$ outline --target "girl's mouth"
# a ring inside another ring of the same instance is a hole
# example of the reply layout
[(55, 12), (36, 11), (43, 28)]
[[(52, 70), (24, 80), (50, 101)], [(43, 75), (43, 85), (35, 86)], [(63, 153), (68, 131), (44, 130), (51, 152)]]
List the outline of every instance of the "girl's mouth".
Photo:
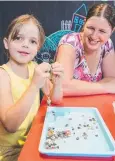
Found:
[(24, 56), (26, 56), (30, 53), (23, 51), (19, 51), (17, 52)]

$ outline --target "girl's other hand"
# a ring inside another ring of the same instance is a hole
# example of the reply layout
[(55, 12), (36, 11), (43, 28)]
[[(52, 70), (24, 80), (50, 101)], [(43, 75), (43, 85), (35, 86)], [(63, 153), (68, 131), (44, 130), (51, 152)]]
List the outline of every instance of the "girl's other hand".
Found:
[(50, 78), (50, 73), (49, 73), (51, 69), (51, 65), (48, 63), (44, 62), (39, 65), (36, 65), (33, 77), (32, 83), (36, 86), (38, 87), (36, 88), (42, 88), (44, 86), (47, 79), (48, 78)]
[(62, 84), (64, 73), (64, 69), (60, 63), (56, 62), (52, 64), (51, 65), (51, 77), (53, 84), (59, 85)]

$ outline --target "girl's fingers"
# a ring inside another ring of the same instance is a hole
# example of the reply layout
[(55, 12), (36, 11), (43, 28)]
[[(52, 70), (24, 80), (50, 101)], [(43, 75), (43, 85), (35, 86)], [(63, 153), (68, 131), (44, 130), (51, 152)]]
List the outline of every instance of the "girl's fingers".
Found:
[(43, 64), (42, 62), (39, 66), (38, 64), (38, 68), (40, 68), (42, 72), (50, 72), (51, 68), (51, 65), (48, 63), (43, 62)]
[(64, 69), (60, 63), (56, 62), (52, 64), (51, 65), (51, 73), (55, 76), (57, 76), (62, 77), (64, 74)]
[(51, 64), (52, 69), (57, 68), (63, 67), (62, 66), (60, 63), (56, 62)]
[(50, 78), (50, 74), (51, 73), (47, 72), (43, 74), (44, 78)]
[(54, 72), (64, 72), (64, 68), (63, 68), (60, 66), (54, 68), (52, 68), (51, 71)]
[(64, 73), (62, 72), (57, 72), (53, 73), (54, 76), (63, 77)]

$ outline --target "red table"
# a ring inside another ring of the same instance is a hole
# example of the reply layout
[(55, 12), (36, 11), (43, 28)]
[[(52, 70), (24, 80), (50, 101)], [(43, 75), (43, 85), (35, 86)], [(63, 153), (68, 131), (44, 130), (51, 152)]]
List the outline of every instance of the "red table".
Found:
[[(72, 160), (78, 161), (78, 160), (82, 161), (86, 160), (89, 161), (93, 160), (94, 161), (102, 161), (100, 160), (107, 161), (115, 161), (115, 157), (109, 158), (100, 159), (92, 158), (59, 158), (53, 157), (55, 158), (49, 157), (45, 157), (41, 156), (39, 152), (38, 153), (38, 148), (42, 130), (44, 120), (47, 107), (46, 108), (46, 104), (45, 97), (42, 102), (38, 112), (33, 122), (32, 128), (31, 129), (29, 133), (25, 144), (22, 150), (18, 159), (18, 161), (74, 161)], [(62, 104), (58, 106), (80, 106), (97, 107), (100, 112), (114, 139), (115, 139), (115, 115), (113, 109), (112, 103), (115, 99), (115, 95), (111, 95), (107, 94), (109, 95), (100, 95), (88, 96), (70, 97), (65, 97), (63, 100)]]

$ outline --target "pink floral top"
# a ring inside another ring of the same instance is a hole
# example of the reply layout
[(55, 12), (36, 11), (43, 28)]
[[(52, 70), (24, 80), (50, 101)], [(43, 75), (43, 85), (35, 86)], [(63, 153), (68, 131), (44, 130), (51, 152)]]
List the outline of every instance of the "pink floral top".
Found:
[(101, 47), (102, 51), (101, 53), (99, 62), (97, 68), (96, 72), (93, 76), (90, 72), (88, 67), (87, 62), (85, 58), (83, 45), (82, 45), (80, 33), (70, 33), (68, 34), (63, 36), (60, 41), (58, 46), (62, 45), (63, 44), (68, 44), (74, 47), (75, 49), (76, 54), (76, 58), (74, 67), (74, 71), (73, 78), (81, 80), (84, 80), (90, 82), (96, 82), (102, 79), (102, 61), (103, 57), (107, 54), (109, 54), (110, 51), (114, 48), (111, 39), (110, 39)]

